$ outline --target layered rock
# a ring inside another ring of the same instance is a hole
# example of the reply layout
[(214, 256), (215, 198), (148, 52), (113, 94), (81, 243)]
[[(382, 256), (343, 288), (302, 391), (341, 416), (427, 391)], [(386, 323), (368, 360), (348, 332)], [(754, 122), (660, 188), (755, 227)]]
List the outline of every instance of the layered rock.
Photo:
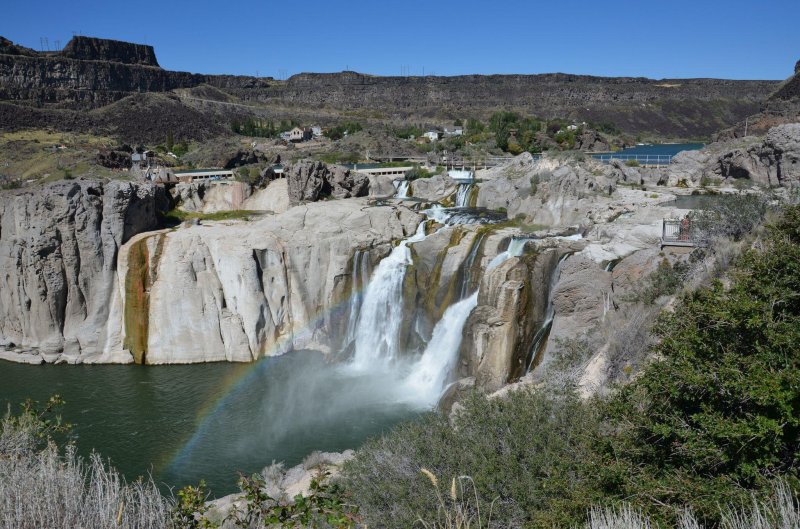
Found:
[(757, 183), (768, 186), (794, 187), (800, 183), (800, 123), (791, 123), (776, 126), (770, 129), (764, 139), (748, 138), (715, 143), (702, 150), (682, 152), (675, 156), (668, 170), (668, 185), (697, 185), (705, 178), (720, 178), (749, 179)]
[(345, 198), (366, 196), (369, 192), (369, 177), (365, 174), (350, 170), (344, 167), (336, 165), (329, 166), (323, 162), (307, 160), (303, 160), (289, 166), (285, 171), (288, 182), (289, 199), (292, 204), (298, 204), (302, 202), (312, 202), (324, 197)]
[[(350, 200), (310, 204), (293, 208), (285, 213), (250, 222), (238, 222), (189, 227), (166, 233), (147, 234), (133, 240), (122, 249), (127, 259), (120, 259), (120, 283), (124, 320), (119, 322), (120, 331), (119, 349), (140, 348), (135, 353), (140, 361), (153, 364), (219, 361), (249, 361), (267, 355), (280, 354), (295, 348), (312, 348), (324, 351), (337, 350), (347, 322), (344, 302), (350, 294), (352, 258), (357, 249), (369, 250), (368, 255), (376, 262), (391, 250), (391, 241), (405, 237), (415, 230), (420, 218), (405, 208), (367, 207), (366, 201)], [(129, 311), (130, 303), (147, 309)], [(137, 293), (147, 291), (146, 299)], [(126, 283), (121, 278), (134, 278)]]
[(158, 189), (151, 185), (120, 182), (101, 182), (77, 180), (60, 182), (42, 188), (3, 193), (0, 197), (0, 340), (8, 349), (18, 350), (34, 348), (50, 360), (63, 356), (68, 361), (90, 360), (105, 351), (107, 343), (113, 338), (106, 325), (114, 308), (118, 249), (133, 236), (157, 226), (156, 212), (162, 202)]
[(159, 67), (154, 50), (152, 46), (107, 39), (103, 39), (81, 36), (74, 36), (67, 44), (61, 52), (62, 56), (73, 59), (96, 61), (103, 61)]
[(524, 153), (503, 166), (480, 172), (478, 177), (484, 180), (478, 191), (477, 206), (492, 209), (506, 209), (509, 218), (521, 218), (528, 222), (557, 227), (580, 223), (585, 220), (590, 210), (602, 203), (616, 188), (616, 182), (619, 175), (606, 166), (594, 160), (579, 161), (546, 157), (536, 161), (529, 153)]

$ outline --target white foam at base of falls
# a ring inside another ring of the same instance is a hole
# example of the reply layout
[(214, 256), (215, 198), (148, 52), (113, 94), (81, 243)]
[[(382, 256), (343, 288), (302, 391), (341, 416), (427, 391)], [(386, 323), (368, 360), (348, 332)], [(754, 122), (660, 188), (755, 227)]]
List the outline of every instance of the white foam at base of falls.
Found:
[(405, 383), (409, 391), (409, 396), (414, 400), (429, 405), (435, 405), (446, 387), (446, 384), (458, 358), (458, 354), (462, 339), (463, 328), (470, 313), (477, 306), (478, 292), (476, 291), (470, 296), (450, 306), (434, 328), (432, 337), (421, 357), (413, 367)]
[(375, 270), (365, 292), (355, 331), (355, 348), (352, 364), (355, 369), (369, 370), (381, 364), (387, 364), (397, 357), (399, 345), (399, 333), (403, 318), (403, 286), (406, 270), (412, 262), (408, 244), (421, 241), (426, 237), (425, 228), (426, 222), (421, 222), (414, 235), (404, 240), (386, 257), (381, 261)]

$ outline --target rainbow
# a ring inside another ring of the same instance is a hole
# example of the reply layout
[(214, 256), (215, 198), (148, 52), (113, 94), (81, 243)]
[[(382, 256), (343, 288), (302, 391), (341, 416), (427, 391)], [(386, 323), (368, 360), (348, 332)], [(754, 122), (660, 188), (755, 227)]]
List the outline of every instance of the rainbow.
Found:
[(196, 415), (196, 429), (189, 440), (170, 454), (159, 470), (178, 464), (188, 456), (200, 440), (204, 438), (212, 424), (211, 419), (224, 409), (227, 403), (232, 401), (254, 381), (263, 370), (269, 368), (269, 362), (264, 362), (266, 358), (278, 356), (282, 350), (291, 353), (291, 345), (298, 338), (309, 337), (326, 322), (335, 317), (344, 316), (349, 309), (350, 303), (354, 297), (362, 295), (368, 284), (368, 280), (362, 288), (354, 291), (347, 297), (328, 308), (318, 312), (306, 322), (297, 324), (288, 332), (282, 336), (265, 352), (263, 357), (251, 362), (236, 364), (236, 368), (226, 375), (212, 395), (198, 411)]

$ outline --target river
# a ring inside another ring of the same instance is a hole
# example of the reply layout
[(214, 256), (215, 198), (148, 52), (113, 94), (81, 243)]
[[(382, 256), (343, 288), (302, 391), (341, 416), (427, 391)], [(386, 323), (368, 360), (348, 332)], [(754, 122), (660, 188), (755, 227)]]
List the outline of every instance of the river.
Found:
[(327, 363), (322, 355), (312, 351), (298, 351), (278, 357), (264, 359), (252, 364), (213, 363), (209, 364), (152, 366), (132, 365), (49, 365), (33, 366), (0, 361), (0, 401), (4, 408), (11, 403), (13, 409), (27, 397), (43, 401), (56, 392), (66, 400), (62, 416), (74, 425), (79, 453), (86, 455), (95, 448), (130, 480), (149, 471), (163, 490), (205, 480), (216, 497), (236, 490), (237, 471), (252, 473), (277, 460), (291, 467), (314, 450), (337, 451), (356, 447), (402, 420), (412, 418), (423, 410), (417, 405), (405, 402), (392, 390), (399, 387), (398, 375), (352, 371), (345, 365)]

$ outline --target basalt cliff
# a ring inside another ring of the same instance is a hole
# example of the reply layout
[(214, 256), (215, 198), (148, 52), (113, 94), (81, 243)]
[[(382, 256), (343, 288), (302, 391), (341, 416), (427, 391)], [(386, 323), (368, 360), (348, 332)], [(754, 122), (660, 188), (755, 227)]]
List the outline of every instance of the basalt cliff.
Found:
[[(543, 118), (560, 118), (613, 123), (626, 133), (650, 133), (676, 137), (707, 136), (760, 110), (762, 102), (780, 85), (775, 81), (743, 81), (708, 79), (678, 79), (612, 78), (562, 74), (380, 77), (352, 72), (326, 74), (302, 73), (283, 81), (243, 76), (209, 75), (170, 71), (160, 68), (152, 47), (142, 45), (76, 36), (61, 52), (37, 52), (0, 38), (0, 125), (5, 130), (43, 126), (64, 130), (91, 130), (117, 135), (129, 141), (161, 140), (168, 127), (179, 128), (189, 138), (202, 138), (227, 133), (230, 116), (259, 112), (316, 109), (315, 118), (330, 121), (335, 116), (366, 108), (386, 121), (414, 119), (432, 122), (470, 116), (485, 118), (496, 110), (514, 110)], [(151, 121), (158, 114), (170, 118), (149, 128), (134, 123)], [(79, 111), (93, 108), (91, 114)]]

